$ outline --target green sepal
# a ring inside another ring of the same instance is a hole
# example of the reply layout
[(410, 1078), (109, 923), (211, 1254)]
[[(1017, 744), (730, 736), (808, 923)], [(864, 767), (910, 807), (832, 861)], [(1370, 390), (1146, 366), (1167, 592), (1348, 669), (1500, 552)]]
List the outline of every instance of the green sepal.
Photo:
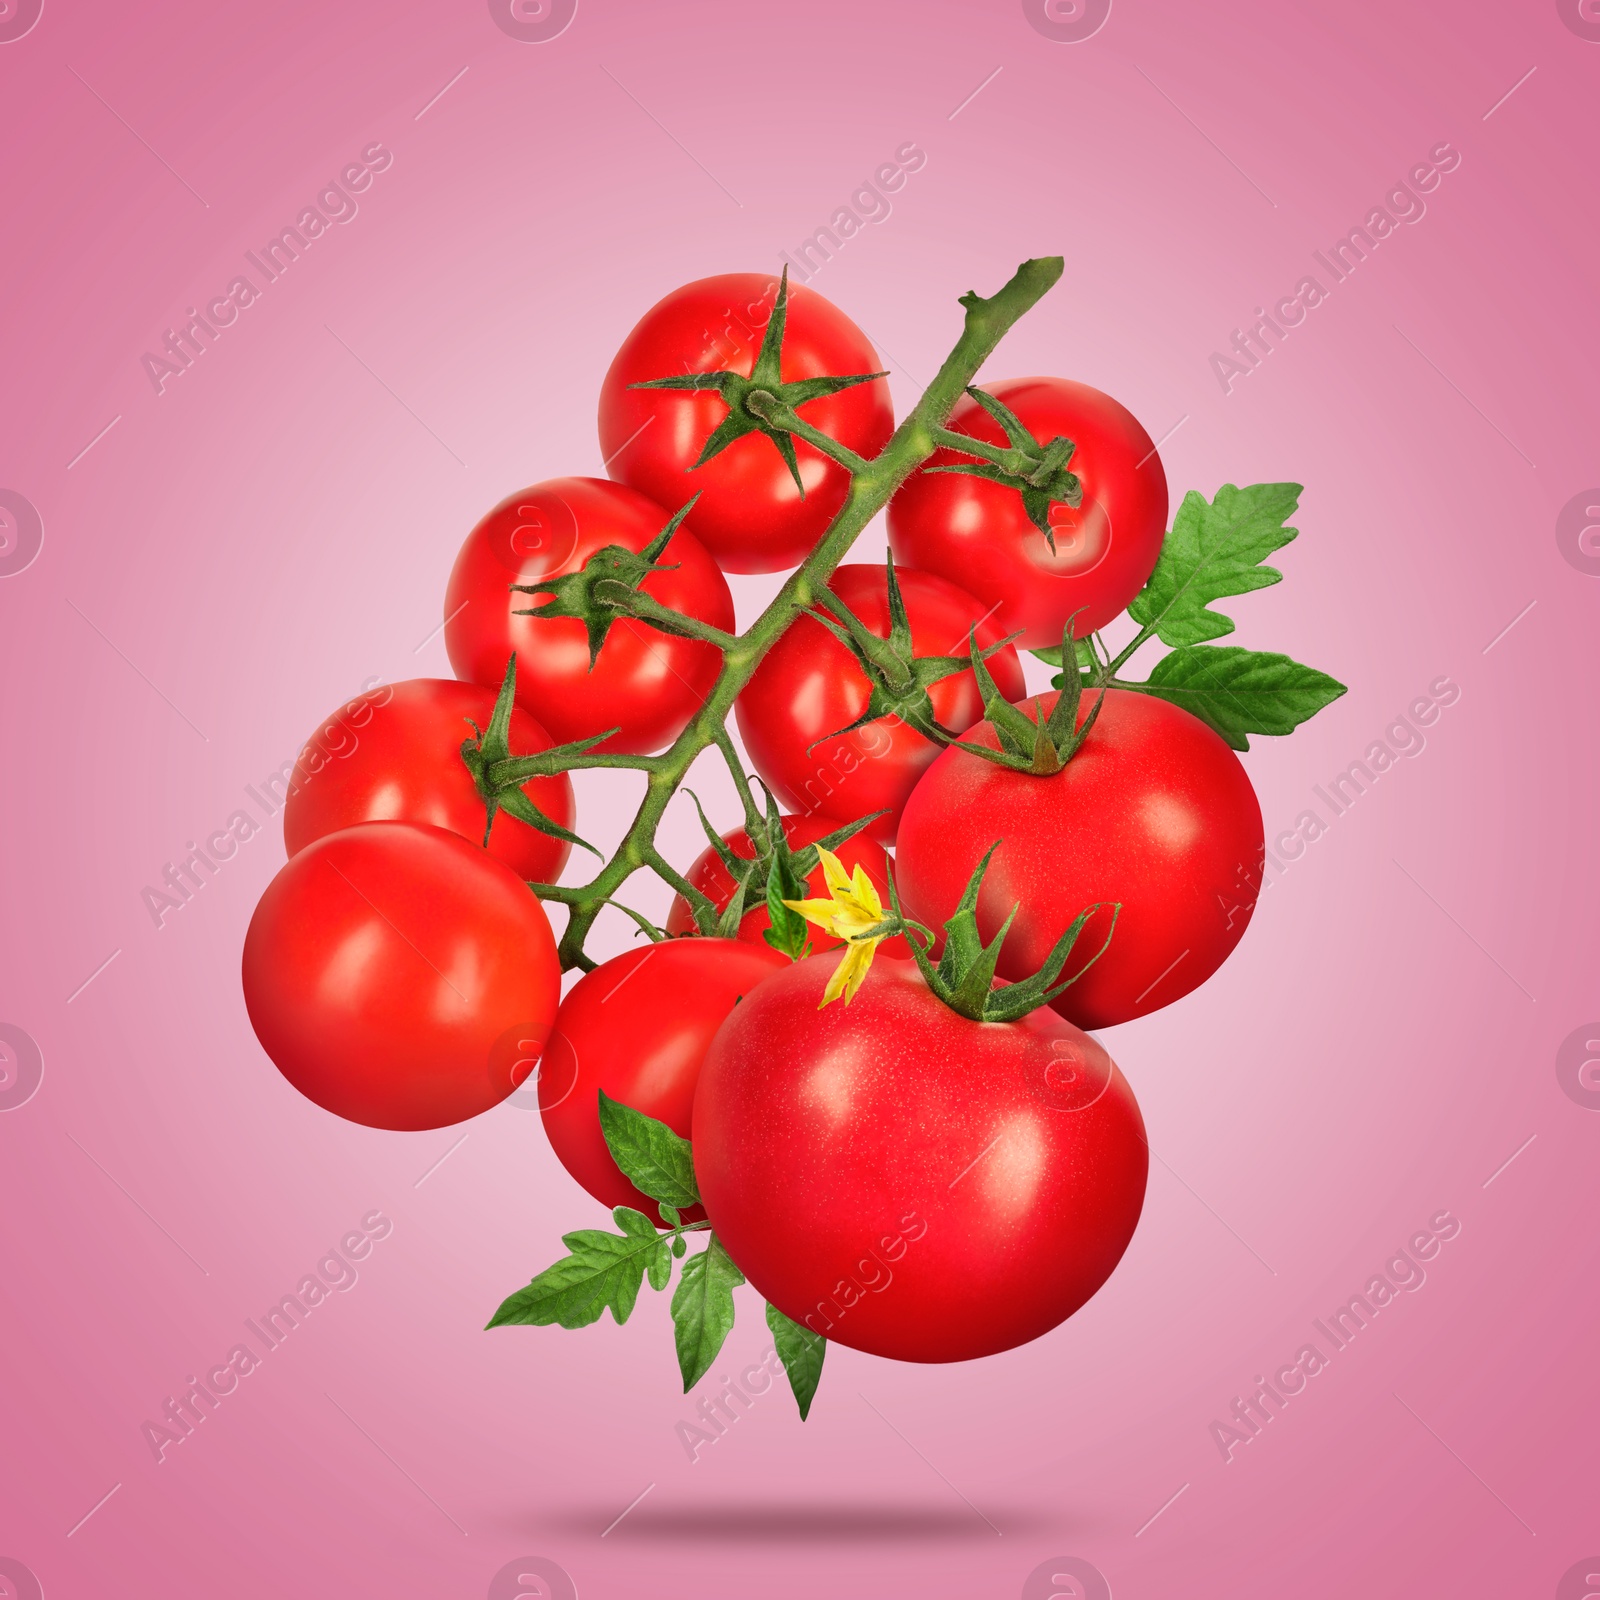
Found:
[[(1056, 550), (1054, 532), (1049, 519), (1049, 506), (1058, 502), (1077, 508), (1082, 502), (1082, 484), (1077, 475), (1065, 469), (1076, 449), (1073, 442), (1057, 435), (1047, 442), (1040, 442), (1001, 400), (981, 389), (970, 385), (965, 391), (1003, 430), (1010, 444), (1003, 463), (984, 459), (977, 462), (923, 467), (924, 472), (961, 474), (977, 477), (1017, 490), (1030, 521), (1045, 537), (1053, 554)], [(961, 451), (962, 447), (948, 438), (942, 441), (944, 448)], [(967, 454), (980, 455), (978, 449)]]
[[(467, 719), (475, 737), (464, 740), (459, 753), (486, 808), (486, 822), (482, 844), (487, 849), (496, 815), (502, 810), (538, 831), (601, 856), (601, 852), (572, 831), (559, 824), (539, 809), (520, 787), (532, 777), (554, 775), (543, 770), (525, 773), (510, 783), (491, 770), (499, 763), (516, 760), (509, 747), (510, 718), (515, 705), (516, 653), (512, 651), (486, 730)], [(590, 739), (557, 746), (539, 753), (538, 761), (554, 765), (564, 756), (584, 753), (600, 740)]]
[(935, 744), (953, 744), (959, 735), (938, 722), (928, 690), (934, 684), (976, 667), (1014, 642), (1015, 633), (981, 649), (976, 645), (975, 628), (969, 631), (968, 655), (917, 656), (892, 553), (887, 557), (886, 572), (890, 628), (887, 637), (872, 632), (836, 594), (829, 590), (822, 604), (828, 609), (812, 608), (804, 614), (822, 626), (850, 651), (869, 686), (869, 698), (863, 711), (854, 721), (811, 743), (807, 752), (883, 717), (894, 715)]
[(705, 1250), (685, 1260), (671, 1304), (676, 1349), (685, 1392), (689, 1392), (715, 1360), (735, 1322), (735, 1309), (732, 1290), (745, 1282), (745, 1277), (713, 1233)]
[(790, 1319), (775, 1306), (767, 1304), (765, 1316), (779, 1358), (785, 1369), (802, 1421), (807, 1418), (820, 1378), (827, 1347), (826, 1339)]
[(653, 1199), (681, 1209), (698, 1204), (700, 1198), (694, 1172), (691, 1143), (674, 1132), (665, 1123), (626, 1106), (598, 1090), (599, 1121), (608, 1149), (620, 1170), (642, 1192)]
[(1057, 980), (1084, 925), (1104, 903), (1086, 907), (1055, 943), (1041, 968), (1027, 979), (995, 987), (993, 982), (999, 953), (1021, 903), (1014, 904), (994, 939), (985, 945), (977, 926), (977, 909), (982, 883), (1001, 841), (994, 842), (970, 877), (957, 908), (944, 924), (945, 940), (937, 966), (928, 953), (931, 940), (911, 936), (924, 930), (905, 919), (893, 871), (889, 874), (888, 887), (893, 916), (888, 920), (895, 932), (903, 932), (922, 977), (934, 994), (950, 1008), (975, 1021), (1010, 1023), (1056, 998), (1108, 949), (1120, 906), (1113, 906), (1112, 924), (1099, 951), (1068, 979)]
[(786, 329), (789, 293), (786, 266), (782, 269), (778, 293), (749, 376), (726, 370), (701, 374), (683, 374), (629, 384), (629, 388), (717, 392), (729, 410), (705, 441), (693, 467), (703, 466), (740, 438), (756, 432), (771, 440), (787, 467), (802, 499), (806, 494), (792, 438), (782, 423), (768, 418), (784, 410), (792, 412), (811, 401), (887, 376), (884, 372), (818, 377), (785, 383), (781, 376), (782, 345)]
[[(698, 492), (672, 516), (661, 532), (639, 552), (613, 543), (596, 552), (576, 571), (533, 584), (511, 584), (512, 592), (551, 596), (545, 605), (512, 613), (537, 619), (572, 618), (583, 622), (586, 630), (591, 671), (613, 623), (620, 617), (629, 615), (628, 599), (653, 572), (675, 570), (675, 565), (657, 560), (698, 499)], [(663, 626), (652, 618), (652, 626)]]

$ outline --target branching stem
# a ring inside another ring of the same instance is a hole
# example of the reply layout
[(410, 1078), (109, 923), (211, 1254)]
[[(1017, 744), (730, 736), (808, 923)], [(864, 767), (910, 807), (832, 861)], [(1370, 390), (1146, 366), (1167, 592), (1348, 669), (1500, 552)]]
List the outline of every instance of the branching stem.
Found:
[[(592, 966), (583, 943), (601, 909), (635, 871), (648, 866), (659, 872), (664, 864), (653, 839), (668, 804), (699, 754), (714, 744), (729, 753), (725, 720), (763, 655), (806, 609), (825, 599), (827, 580), (873, 517), (883, 508), (904, 479), (932, 455), (948, 415), (1006, 332), (1058, 281), (1064, 264), (1055, 256), (1024, 262), (1007, 284), (987, 300), (971, 292), (960, 299), (966, 313), (963, 333), (931, 383), (878, 456), (869, 462), (803, 423), (787, 406), (775, 409), (775, 422), (847, 467), (853, 479), (845, 502), (805, 562), (791, 574), (769, 606), (741, 636), (714, 639), (724, 651), (723, 667), (703, 705), (667, 751), (649, 758), (585, 757), (577, 764), (593, 766), (630, 765), (648, 773), (645, 795), (622, 843), (590, 882), (573, 888), (537, 887), (569, 907), (569, 920), (559, 945), (563, 967)], [(748, 815), (753, 803), (746, 783), (740, 789)], [(667, 877), (681, 893), (687, 883)]]

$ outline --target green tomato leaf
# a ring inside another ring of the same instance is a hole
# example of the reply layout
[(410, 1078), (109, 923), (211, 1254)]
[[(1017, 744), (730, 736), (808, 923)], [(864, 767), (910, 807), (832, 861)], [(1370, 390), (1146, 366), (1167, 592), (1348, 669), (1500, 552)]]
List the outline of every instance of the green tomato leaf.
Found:
[(1180, 506), (1148, 582), (1127, 608), (1130, 616), (1170, 646), (1195, 645), (1233, 632), (1234, 621), (1209, 607), (1210, 601), (1259, 589), (1281, 581), (1282, 573), (1260, 563), (1297, 536), (1297, 530), (1284, 525), (1298, 505), (1299, 484), (1258, 484), (1243, 489), (1224, 484), (1212, 502), (1190, 490)]
[(778, 1355), (785, 1368), (802, 1420), (806, 1419), (819, 1381), (827, 1346), (826, 1339), (790, 1319), (770, 1303), (766, 1309), (766, 1319), (773, 1336)]
[(612, 1215), (623, 1232), (619, 1235), (596, 1230), (581, 1230), (562, 1236), (569, 1253), (503, 1302), (487, 1326), (556, 1324), (575, 1329), (596, 1322), (609, 1307), (617, 1324), (625, 1323), (634, 1308), (647, 1266), (653, 1269), (665, 1243), (647, 1216), (629, 1207), (616, 1207)]
[(713, 1234), (706, 1250), (686, 1260), (671, 1305), (676, 1347), (686, 1393), (691, 1390), (713, 1363), (736, 1319), (732, 1290), (745, 1281), (745, 1277)]
[(1236, 750), (1248, 750), (1248, 734), (1286, 735), (1347, 691), (1344, 685), (1327, 675), (1281, 654), (1227, 647), (1196, 645), (1175, 650), (1157, 662), (1147, 683), (1127, 683), (1120, 686), (1157, 696), (1179, 706), (1211, 726)]
[(700, 1199), (694, 1175), (691, 1144), (663, 1123), (611, 1099), (602, 1089), (598, 1095), (600, 1125), (609, 1150), (620, 1169), (641, 1191), (656, 1200), (681, 1209), (697, 1204)]

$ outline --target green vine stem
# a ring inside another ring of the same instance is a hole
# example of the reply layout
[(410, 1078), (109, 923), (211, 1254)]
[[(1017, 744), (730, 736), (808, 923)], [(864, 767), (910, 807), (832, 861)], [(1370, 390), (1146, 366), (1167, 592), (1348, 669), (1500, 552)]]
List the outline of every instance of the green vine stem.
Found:
[[(960, 297), (966, 315), (962, 334), (930, 385), (877, 457), (867, 461), (820, 434), (762, 389), (749, 396), (752, 412), (770, 425), (809, 442), (852, 471), (852, 483), (845, 502), (806, 561), (791, 575), (768, 607), (743, 634), (712, 639), (725, 652), (721, 671), (703, 705), (671, 746), (656, 756), (620, 758), (597, 752), (568, 763), (584, 767), (626, 766), (647, 773), (645, 796), (618, 849), (589, 882), (578, 886), (535, 885), (538, 894), (566, 905), (570, 914), (558, 948), (563, 968), (596, 966), (583, 947), (597, 915), (636, 871), (664, 865), (653, 840), (666, 808), (698, 755), (716, 744), (736, 770), (739, 765), (725, 729), (727, 715), (765, 653), (805, 610), (827, 599), (826, 582), (872, 518), (884, 507), (904, 479), (935, 452), (950, 413), (1002, 337), (1059, 280), (1064, 266), (1060, 256), (1027, 260), (997, 293), (986, 300), (973, 292)], [(505, 762), (490, 774), (498, 784), (513, 780), (522, 771), (518, 762)], [(661, 622), (634, 596), (625, 608), (645, 622)], [(748, 819), (759, 821), (746, 783), (738, 785)], [(672, 613), (667, 625), (683, 632), (683, 619)]]

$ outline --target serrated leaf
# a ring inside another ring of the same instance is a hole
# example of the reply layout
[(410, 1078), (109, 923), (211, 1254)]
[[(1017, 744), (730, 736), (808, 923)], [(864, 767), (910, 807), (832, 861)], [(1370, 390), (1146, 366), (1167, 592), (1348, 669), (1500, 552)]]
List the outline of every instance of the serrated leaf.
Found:
[(664, 1241), (648, 1218), (632, 1208), (618, 1207), (612, 1213), (623, 1233), (613, 1234), (598, 1230), (581, 1230), (562, 1236), (569, 1254), (535, 1277), (529, 1285), (506, 1298), (487, 1326), (556, 1324), (573, 1329), (595, 1323), (609, 1307), (616, 1323), (625, 1323), (633, 1310), (647, 1268), (656, 1260)]
[(657, 1201), (682, 1209), (697, 1204), (700, 1198), (694, 1175), (691, 1144), (662, 1122), (613, 1100), (602, 1090), (598, 1092), (599, 1122), (609, 1150), (620, 1169), (641, 1191)]
[(1192, 490), (1184, 497), (1148, 582), (1128, 607), (1129, 615), (1171, 646), (1195, 645), (1233, 632), (1233, 620), (1208, 608), (1212, 600), (1242, 594), (1279, 582), (1283, 574), (1260, 563), (1296, 537), (1298, 531), (1284, 525), (1298, 505), (1299, 484), (1259, 484), (1244, 488), (1224, 484), (1212, 502)]
[(1146, 684), (1127, 683), (1120, 686), (1163, 698), (1206, 722), (1236, 750), (1248, 750), (1248, 734), (1286, 735), (1347, 691), (1344, 685), (1329, 676), (1280, 654), (1229, 647), (1194, 645), (1175, 650), (1157, 662)]
[(676, 1347), (686, 1394), (713, 1363), (736, 1319), (732, 1291), (746, 1279), (713, 1233), (706, 1250), (686, 1260), (671, 1305)]
[(773, 1336), (777, 1352), (787, 1374), (802, 1420), (806, 1419), (819, 1381), (827, 1346), (826, 1339), (790, 1319), (776, 1307), (769, 1304), (766, 1309), (766, 1319)]

